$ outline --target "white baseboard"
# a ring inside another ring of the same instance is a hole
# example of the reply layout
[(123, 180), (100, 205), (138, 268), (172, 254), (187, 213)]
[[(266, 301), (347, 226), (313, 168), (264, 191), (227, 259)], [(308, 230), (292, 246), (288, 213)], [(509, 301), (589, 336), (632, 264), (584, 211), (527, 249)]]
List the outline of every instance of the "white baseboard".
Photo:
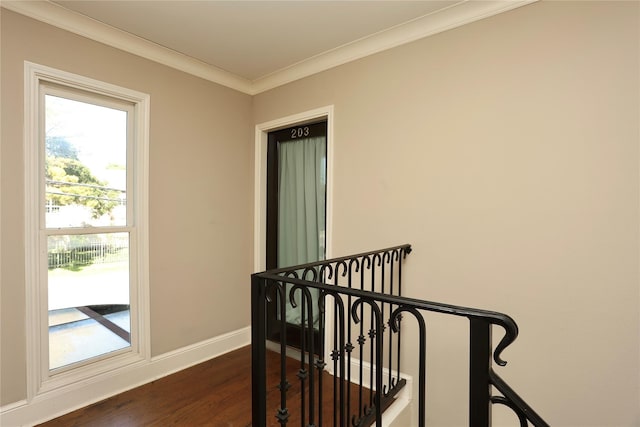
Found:
[[(382, 427), (401, 426), (403, 421), (410, 417), (411, 405), (413, 389), (413, 377), (404, 373), (400, 373), (400, 377), (406, 380), (406, 384), (396, 395), (394, 403), (389, 406), (383, 413), (382, 420)], [(351, 371), (350, 382), (358, 384), (360, 381), (359, 372), (360, 366), (360, 362), (356, 359), (351, 359)], [(371, 383), (371, 363), (364, 361), (362, 362), (363, 372), (362, 384), (368, 387)], [(389, 370), (383, 367), (383, 378), (387, 378), (389, 374)], [(373, 369), (373, 375), (375, 379), (375, 366)], [(375, 391), (375, 380), (373, 388)]]
[(0, 425), (5, 427), (31, 426), (54, 418), (171, 374), (239, 348), (250, 344), (251, 336), (250, 326), (202, 342), (154, 357), (150, 360), (130, 365), (106, 375), (99, 381), (75, 384), (38, 395), (30, 401), (21, 401), (2, 406), (0, 410)]
[(394, 403), (389, 406), (384, 412), (382, 418), (382, 427), (401, 427), (411, 425), (411, 421), (413, 382), (413, 377), (403, 374), (402, 377), (407, 381), (405, 385), (396, 396)]

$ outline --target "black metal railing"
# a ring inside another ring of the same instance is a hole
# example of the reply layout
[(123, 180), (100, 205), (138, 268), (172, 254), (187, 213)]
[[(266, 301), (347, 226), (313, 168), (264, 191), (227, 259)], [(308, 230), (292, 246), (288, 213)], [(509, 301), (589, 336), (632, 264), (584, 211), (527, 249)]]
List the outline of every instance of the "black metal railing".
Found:
[[(283, 269), (278, 269), (252, 275), (251, 309), (252, 316), (252, 417), (254, 426), (268, 426), (267, 379), (266, 313), (268, 304), (276, 304), (280, 319), (286, 319), (286, 300), (297, 310), (302, 339), (298, 355), (299, 368), (296, 374), (296, 402), (292, 401), (287, 362), (286, 322), (281, 322), (279, 375), (274, 386), (279, 390), (277, 402), (270, 406), (270, 419), (284, 426), (291, 422), (303, 426), (381, 426), (383, 408), (390, 404), (405, 384), (400, 365), (402, 346), (402, 315), (414, 317), (418, 325), (418, 337), (407, 337), (419, 341), (417, 417), (419, 427), (426, 426), (426, 325), (423, 312), (433, 312), (465, 317), (470, 320), (469, 426), (488, 427), (491, 421), (491, 408), (493, 404), (505, 405), (514, 411), (522, 426), (549, 426), (546, 422), (493, 371), (491, 357), (500, 366), (507, 364), (500, 357), (503, 350), (517, 337), (518, 329), (512, 318), (500, 313), (402, 297), (402, 267), (404, 259), (411, 251), (410, 244), (395, 247)], [(501, 326), (506, 333), (492, 352), (491, 325)], [(314, 348), (314, 331), (327, 339), (321, 341), (321, 351)], [(326, 369), (333, 374), (328, 381), (323, 373)], [(493, 397), (492, 387), (502, 394)], [(327, 354), (331, 361), (325, 360)]]

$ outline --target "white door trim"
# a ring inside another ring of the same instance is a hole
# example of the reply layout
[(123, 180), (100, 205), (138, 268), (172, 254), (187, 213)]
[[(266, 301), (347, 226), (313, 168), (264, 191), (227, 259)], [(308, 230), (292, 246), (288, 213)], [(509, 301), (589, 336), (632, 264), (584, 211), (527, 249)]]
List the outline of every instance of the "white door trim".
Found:
[[(326, 199), (326, 241), (325, 256), (327, 260), (333, 257), (333, 247), (332, 243), (333, 229), (333, 192), (334, 180), (333, 167), (334, 163), (333, 112), (333, 105), (329, 105), (256, 125), (255, 132), (254, 219), (254, 259), (253, 268), (254, 272), (260, 272), (266, 270), (266, 187), (267, 165), (267, 152), (268, 132), (290, 127), (324, 118), (327, 120), (327, 176)], [(325, 315), (326, 322), (325, 335), (325, 343), (333, 342), (333, 304), (327, 304)], [(324, 360), (330, 360), (329, 350), (326, 345)], [(326, 364), (329, 369), (331, 364)]]
[(334, 150), (333, 125), (333, 106), (331, 105), (274, 120), (256, 125), (255, 130), (255, 155), (254, 196), (254, 272), (260, 272), (265, 270), (266, 266), (266, 187), (267, 161), (267, 137), (269, 132), (313, 121), (318, 119), (327, 118), (327, 163), (326, 214), (326, 259), (332, 258), (332, 235), (333, 223), (332, 219), (333, 203), (333, 154)]

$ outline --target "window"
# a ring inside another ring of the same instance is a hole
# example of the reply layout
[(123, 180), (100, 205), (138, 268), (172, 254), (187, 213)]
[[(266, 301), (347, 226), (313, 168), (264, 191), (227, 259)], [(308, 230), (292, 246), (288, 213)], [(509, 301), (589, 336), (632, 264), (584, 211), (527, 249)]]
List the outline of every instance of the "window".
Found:
[(29, 381), (32, 395), (148, 358), (148, 345), (147, 198), (147, 149), (148, 95), (34, 64), (26, 63), (27, 118), (25, 132), (27, 139), (25, 188), (26, 194), (27, 273)]

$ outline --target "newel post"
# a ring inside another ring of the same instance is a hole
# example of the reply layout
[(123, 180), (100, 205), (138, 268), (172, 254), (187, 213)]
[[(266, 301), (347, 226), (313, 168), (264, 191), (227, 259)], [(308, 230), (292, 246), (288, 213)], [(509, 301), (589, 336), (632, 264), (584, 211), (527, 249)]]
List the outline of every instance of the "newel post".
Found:
[(265, 329), (266, 325), (266, 300), (265, 295), (266, 289), (265, 280), (260, 278), (254, 274), (251, 280), (251, 328), (252, 374), (252, 425), (257, 427), (266, 425), (266, 333)]
[(491, 324), (484, 319), (474, 318), (470, 318), (470, 365), (469, 410), (469, 425), (472, 427), (489, 427), (491, 424), (491, 405), (490, 401), (491, 397), (490, 372), (491, 366)]

